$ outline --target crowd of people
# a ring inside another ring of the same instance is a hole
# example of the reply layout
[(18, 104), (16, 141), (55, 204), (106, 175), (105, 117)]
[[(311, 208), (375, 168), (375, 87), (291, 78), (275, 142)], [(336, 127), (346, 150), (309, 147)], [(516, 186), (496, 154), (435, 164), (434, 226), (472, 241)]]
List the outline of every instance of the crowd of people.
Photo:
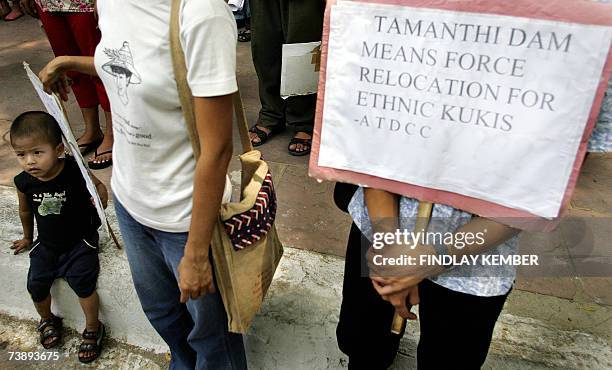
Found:
[[(87, 162), (92, 170), (112, 166), (111, 195), (102, 183), (93, 178), (104, 205), (111, 197), (123, 237), (134, 285), (146, 317), (171, 350), (171, 369), (245, 369), (247, 364), (242, 335), (229, 332), (223, 303), (216, 288), (209, 248), (220, 205), (229, 201), (232, 188), (226, 173), (232, 153), (232, 95), (236, 90), (236, 42), (239, 37), (234, 14), (223, 0), (182, 0), (179, 30), (186, 61), (188, 82), (192, 92), (197, 133), (203, 151), (196, 159), (185, 127), (174, 77), (168, 35), (171, 1), (158, 2), (155, 6), (127, 0), (22, 0), (4, 17), (18, 18), (18, 6), (41, 21), (56, 57), (38, 73), (46, 90), (67, 99), (70, 89), (75, 94), (86, 128), (77, 141), (83, 153), (92, 153)], [(417, 352), (418, 368), (480, 368), (486, 359), (493, 329), (515, 280), (513, 273), (501, 276), (468, 268), (453, 276), (447, 270), (428, 270), (401, 277), (362, 276), (373, 230), (414, 226), (400, 225), (398, 220), (415, 220), (419, 208), (417, 200), (375, 189), (337, 183), (334, 196), (337, 205), (354, 219), (348, 237), (342, 303), (337, 331), (338, 347), (348, 356), (351, 369), (385, 369), (393, 363), (403, 332), (389, 332), (395, 312), (408, 319), (417, 319), (409, 307), (418, 305), (421, 334)], [(74, 159), (65, 155), (59, 128), (51, 116), (42, 112), (26, 112), (17, 117), (10, 128), (10, 140), (23, 171), (15, 178), (24, 237), (12, 243), (15, 254), (30, 250), (30, 267), (26, 287), (41, 318), (38, 328), (42, 347), (51, 349), (61, 342), (62, 319), (52, 313), (50, 289), (54, 280), (63, 276), (79, 298), (87, 322), (77, 356), (81, 362), (92, 362), (101, 354), (105, 328), (98, 318), (99, 299), (95, 289), (99, 270), (97, 229), (100, 223)], [(252, 57), (259, 81), (260, 112), (249, 130), (253, 146), (262, 146), (289, 126), (295, 131), (286, 149), (291, 156), (308, 155), (311, 151), (316, 95), (280, 98), (282, 44), (321, 41), (325, 1), (287, 0), (245, 1), (251, 23), (240, 41), (251, 42)], [(443, 231), (454, 233), (488, 229), (480, 250), (471, 253), (493, 252), (504, 255), (516, 253), (519, 230), (442, 204), (433, 206), (433, 217), (444, 220)], [(612, 151), (612, 84), (589, 148), (594, 151)], [(452, 245), (427, 246), (432, 254), (458, 254)], [(104, 132), (97, 117), (100, 107), (105, 112)], [(391, 226), (373, 220), (396, 220)], [(2, 1), (3, 12), (9, 11), (7, 1)], [(34, 219), (38, 236), (34, 240)]]

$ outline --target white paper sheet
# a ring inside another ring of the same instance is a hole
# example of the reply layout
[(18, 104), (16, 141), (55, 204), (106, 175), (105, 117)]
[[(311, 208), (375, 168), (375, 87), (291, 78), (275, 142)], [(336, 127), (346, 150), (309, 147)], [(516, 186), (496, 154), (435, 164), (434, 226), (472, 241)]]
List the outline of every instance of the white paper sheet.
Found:
[(332, 8), (319, 165), (352, 171), (421, 186), (458, 193), (550, 218), (557, 217), (612, 39), (612, 28), (514, 17), (353, 2), (341, 2)]

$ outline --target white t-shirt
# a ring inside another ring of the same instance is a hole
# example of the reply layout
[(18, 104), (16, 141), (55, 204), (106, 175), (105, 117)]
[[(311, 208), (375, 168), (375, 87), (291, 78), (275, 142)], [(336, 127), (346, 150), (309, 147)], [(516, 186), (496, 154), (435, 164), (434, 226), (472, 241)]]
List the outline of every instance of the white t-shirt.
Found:
[[(132, 217), (142, 224), (159, 230), (171, 232), (184, 232), (189, 230), (192, 206), (193, 177), (195, 169), (195, 162), (182, 112), (175, 81), (169, 45), (169, 24), (171, 0), (106, 0), (98, 2), (99, 26), (103, 37), (95, 51), (95, 67), (105, 87), (111, 103), (114, 136), (112, 184), (113, 192)], [(195, 97), (221, 96), (235, 92), (237, 88), (235, 75), (237, 30), (233, 15), (223, 0), (183, 0), (180, 20), (181, 40), (188, 69), (188, 82)], [(231, 186), (227, 178), (223, 201), (229, 201)]]

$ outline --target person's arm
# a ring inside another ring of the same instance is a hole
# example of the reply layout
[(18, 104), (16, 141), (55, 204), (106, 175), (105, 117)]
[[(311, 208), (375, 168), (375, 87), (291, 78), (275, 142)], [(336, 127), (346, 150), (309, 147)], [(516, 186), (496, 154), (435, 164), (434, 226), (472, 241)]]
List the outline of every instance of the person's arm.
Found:
[[(394, 233), (399, 227), (399, 195), (382, 190), (370, 188), (364, 188), (364, 196), (367, 209), (374, 233)], [(402, 317), (413, 320), (417, 319), (417, 316), (411, 312), (407, 304), (407, 299), (411, 307), (419, 303), (418, 288), (415, 286), (404, 290), (391, 296), (383, 296), (383, 298), (391, 303)], [(376, 289), (376, 282), (373, 277), (372, 283)], [(368, 254), (369, 260), (373, 254)]]
[(25, 194), (18, 190), (19, 210), (19, 214), (22, 225), (23, 231), (23, 238), (19, 240), (14, 241), (11, 247), (14, 251), (14, 255), (20, 253), (30, 248), (32, 244), (33, 240), (34, 220), (33, 214), (27, 201)]
[(53, 92), (58, 93), (63, 101), (68, 101), (68, 81), (66, 76), (66, 72), (73, 71), (93, 76), (97, 76), (97, 72), (94, 63), (94, 58), (90, 56), (59, 56), (50, 61), (39, 73), (39, 77), (43, 84), (44, 90), (49, 94)]
[(194, 110), (196, 121), (196, 126), (202, 152), (197, 160), (194, 178), (193, 203), (191, 222), (188, 239), (185, 248), (185, 253), (179, 265), (179, 286), (181, 293), (180, 302), (186, 302), (189, 298), (195, 299), (208, 292), (213, 293), (215, 289), (212, 278), (212, 268), (209, 262), (209, 252), (212, 233), (219, 215), (219, 211), (225, 187), (227, 169), (232, 155), (232, 95), (226, 95), (217, 97), (203, 98), (194, 97)]
[(91, 178), (95, 186), (99, 196), (102, 203), (102, 207), (106, 209), (108, 201), (108, 194), (106, 186), (92, 173), (91, 174)]
[(399, 196), (395, 194), (382, 190), (370, 188), (364, 188), (364, 197), (369, 216), (375, 232), (388, 232), (397, 230), (399, 226)]

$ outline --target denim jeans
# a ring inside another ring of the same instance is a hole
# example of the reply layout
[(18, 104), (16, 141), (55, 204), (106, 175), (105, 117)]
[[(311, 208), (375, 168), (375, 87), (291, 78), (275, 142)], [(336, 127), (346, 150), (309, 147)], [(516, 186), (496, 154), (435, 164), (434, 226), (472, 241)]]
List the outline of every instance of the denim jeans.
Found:
[(208, 294), (196, 300), (190, 300), (185, 304), (179, 302), (180, 292), (178, 286), (178, 265), (183, 255), (188, 233), (173, 233), (165, 232), (142, 225), (132, 218), (115, 197), (114, 202), (117, 217), (123, 238), (133, 280), (143, 310), (151, 324), (169, 346), (171, 353), (170, 369), (247, 369), (243, 340), (241, 335), (228, 332), (226, 315), (220, 293)]

